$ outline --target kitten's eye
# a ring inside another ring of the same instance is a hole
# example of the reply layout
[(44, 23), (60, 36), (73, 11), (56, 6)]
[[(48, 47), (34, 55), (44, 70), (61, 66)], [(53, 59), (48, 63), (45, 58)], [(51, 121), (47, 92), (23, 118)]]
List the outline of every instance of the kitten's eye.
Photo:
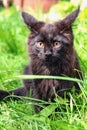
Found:
[(37, 47), (40, 48), (44, 48), (44, 46), (43, 42), (36, 42)]
[(56, 48), (60, 47), (60, 45), (61, 45), (59, 41), (58, 42), (54, 42), (53, 47)]

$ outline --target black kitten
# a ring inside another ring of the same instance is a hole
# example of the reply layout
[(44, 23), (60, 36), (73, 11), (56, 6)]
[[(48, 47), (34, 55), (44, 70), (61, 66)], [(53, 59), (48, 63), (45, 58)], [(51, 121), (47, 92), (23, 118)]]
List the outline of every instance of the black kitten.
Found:
[[(24, 12), (22, 12), (22, 16), (26, 25), (30, 28), (31, 32), (28, 39), (29, 55), (31, 59), (31, 61), (29, 65), (27, 65), (24, 71), (24, 74), (29, 75), (31, 74), (36, 75), (48, 75), (59, 76), (63, 75), (76, 78), (80, 78), (81, 76), (82, 75), (78, 74), (77, 69), (80, 73), (80, 67), (76, 53), (73, 47), (73, 39), (72, 24), (75, 20), (78, 15), (79, 11), (79, 8), (70, 14), (65, 18), (64, 19), (54, 23), (47, 23), (40, 21), (37, 20), (32, 16)], [(0, 100), (1, 100), (8, 95), (13, 93), (14, 95), (21, 96), (29, 96), (30, 86), (34, 94), (32, 95), (34, 98), (41, 99), (47, 101), (50, 99), (52, 102), (55, 96), (55, 92), (60, 96), (64, 97), (63, 96), (65, 91), (70, 91), (73, 86), (75, 86), (75, 87), (78, 91), (79, 89), (78, 85), (74, 82), (70, 81), (66, 81), (50, 79), (42, 79), (38, 80), (36, 79), (34, 80), (24, 80), (24, 87), (19, 88), (15, 90), (12, 90), (8, 92), (0, 90)]]

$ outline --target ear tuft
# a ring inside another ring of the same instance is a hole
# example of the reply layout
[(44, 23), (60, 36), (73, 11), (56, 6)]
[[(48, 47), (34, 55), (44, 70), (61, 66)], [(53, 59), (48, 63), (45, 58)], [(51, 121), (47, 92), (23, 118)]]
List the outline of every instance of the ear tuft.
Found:
[(38, 33), (40, 29), (45, 23), (37, 20), (31, 15), (23, 11), (22, 12), (22, 17), (24, 22), (28, 27), (28, 29), (29, 27), (31, 31), (35, 33)]
[(22, 17), (25, 24), (30, 28), (34, 27), (33, 26), (37, 21), (33, 16), (23, 11), (22, 12)]
[(67, 25), (70, 25), (74, 22), (78, 15), (80, 10), (80, 7), (77, 8), (79, 9), (77, 9), (70, 14), (64, 19), (63, 18), (63, 22)]

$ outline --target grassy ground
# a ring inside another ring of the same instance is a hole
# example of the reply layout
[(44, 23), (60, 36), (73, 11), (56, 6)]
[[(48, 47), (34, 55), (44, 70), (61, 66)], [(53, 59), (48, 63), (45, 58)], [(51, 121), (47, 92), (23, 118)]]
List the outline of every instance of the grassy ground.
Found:
[[(70, 95), (70, 104), (68, 105), (67, 99), (62, 99), (59, 97), (56, 98), (56, 102), (54, 103), (49, 103), (49, 106), (44, 108), (39, 114), (34, 114), (32, 99), (28, 98), (24, 98), (19, 101), (13, 101), (13, 100), (5, 102), (1, 102), (0, 105), (0, 130), (68, 130), (87, 130), (87, 79), (86, 81), (87, 75), (87, 23), (87, 10), (83, 10), (80, 14), (73, 27), (75, 39), (75, 47), (78, 53), (82, 69), (83, 69), (85, 77), (84, 80), (83, 85), (82, 85), (78, 82), (81, 89), (81, 94), (77, 96), (73, 95), (75, 94)], [(0, 11), (0, 89), (9, 90), (17, 87), (18, 86), (22, 85), (22, 81), (18, 79), (14, 79), (14, 77), (22, 73), (24, 67), (29, 61), (26, 50), (26, 44), (28, 32), (21, 19), (20, 12), (15, 11), (13, 8), (7, 13), (4, 10)], [(64, 16), (72, 10), (73, 10), (74, 6), (67, 4), (66, 5), (62, 3), (62, 5), (56, 5), (54, 9), (53, 7), (47, 14), (42, 14), (40, 10), (36, 15), (34, 12), (30, 12), (40, 19), (47, 20), (49, 20), (50, 16), (54, 11), (56, 15), (57, 14), (59, 10), (61, 18), (61, 14), (62, 12)], [(59, 108), (57, 112), (54, 112), (55, 108)], [(45, 104), (47, 103), (42, 101), (40, 105)], [(52, 114), (53, 115), (49, 118), (47, 117)], [(67, 7), (63, 9), (64, 5), (65, 6)]]

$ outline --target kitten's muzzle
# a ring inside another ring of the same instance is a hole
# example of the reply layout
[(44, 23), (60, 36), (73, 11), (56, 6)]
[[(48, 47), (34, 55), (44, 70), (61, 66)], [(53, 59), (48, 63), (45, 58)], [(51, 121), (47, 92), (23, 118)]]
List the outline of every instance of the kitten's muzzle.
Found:
[(48, 61), (52, 59), (52, 53), (49, 51), (45, 53), (45, 60)]
[(45, 53), (45, 57), (48, 58), (46, 57), (51, 57), (52, 56), (52, 52), (48, 51)]

